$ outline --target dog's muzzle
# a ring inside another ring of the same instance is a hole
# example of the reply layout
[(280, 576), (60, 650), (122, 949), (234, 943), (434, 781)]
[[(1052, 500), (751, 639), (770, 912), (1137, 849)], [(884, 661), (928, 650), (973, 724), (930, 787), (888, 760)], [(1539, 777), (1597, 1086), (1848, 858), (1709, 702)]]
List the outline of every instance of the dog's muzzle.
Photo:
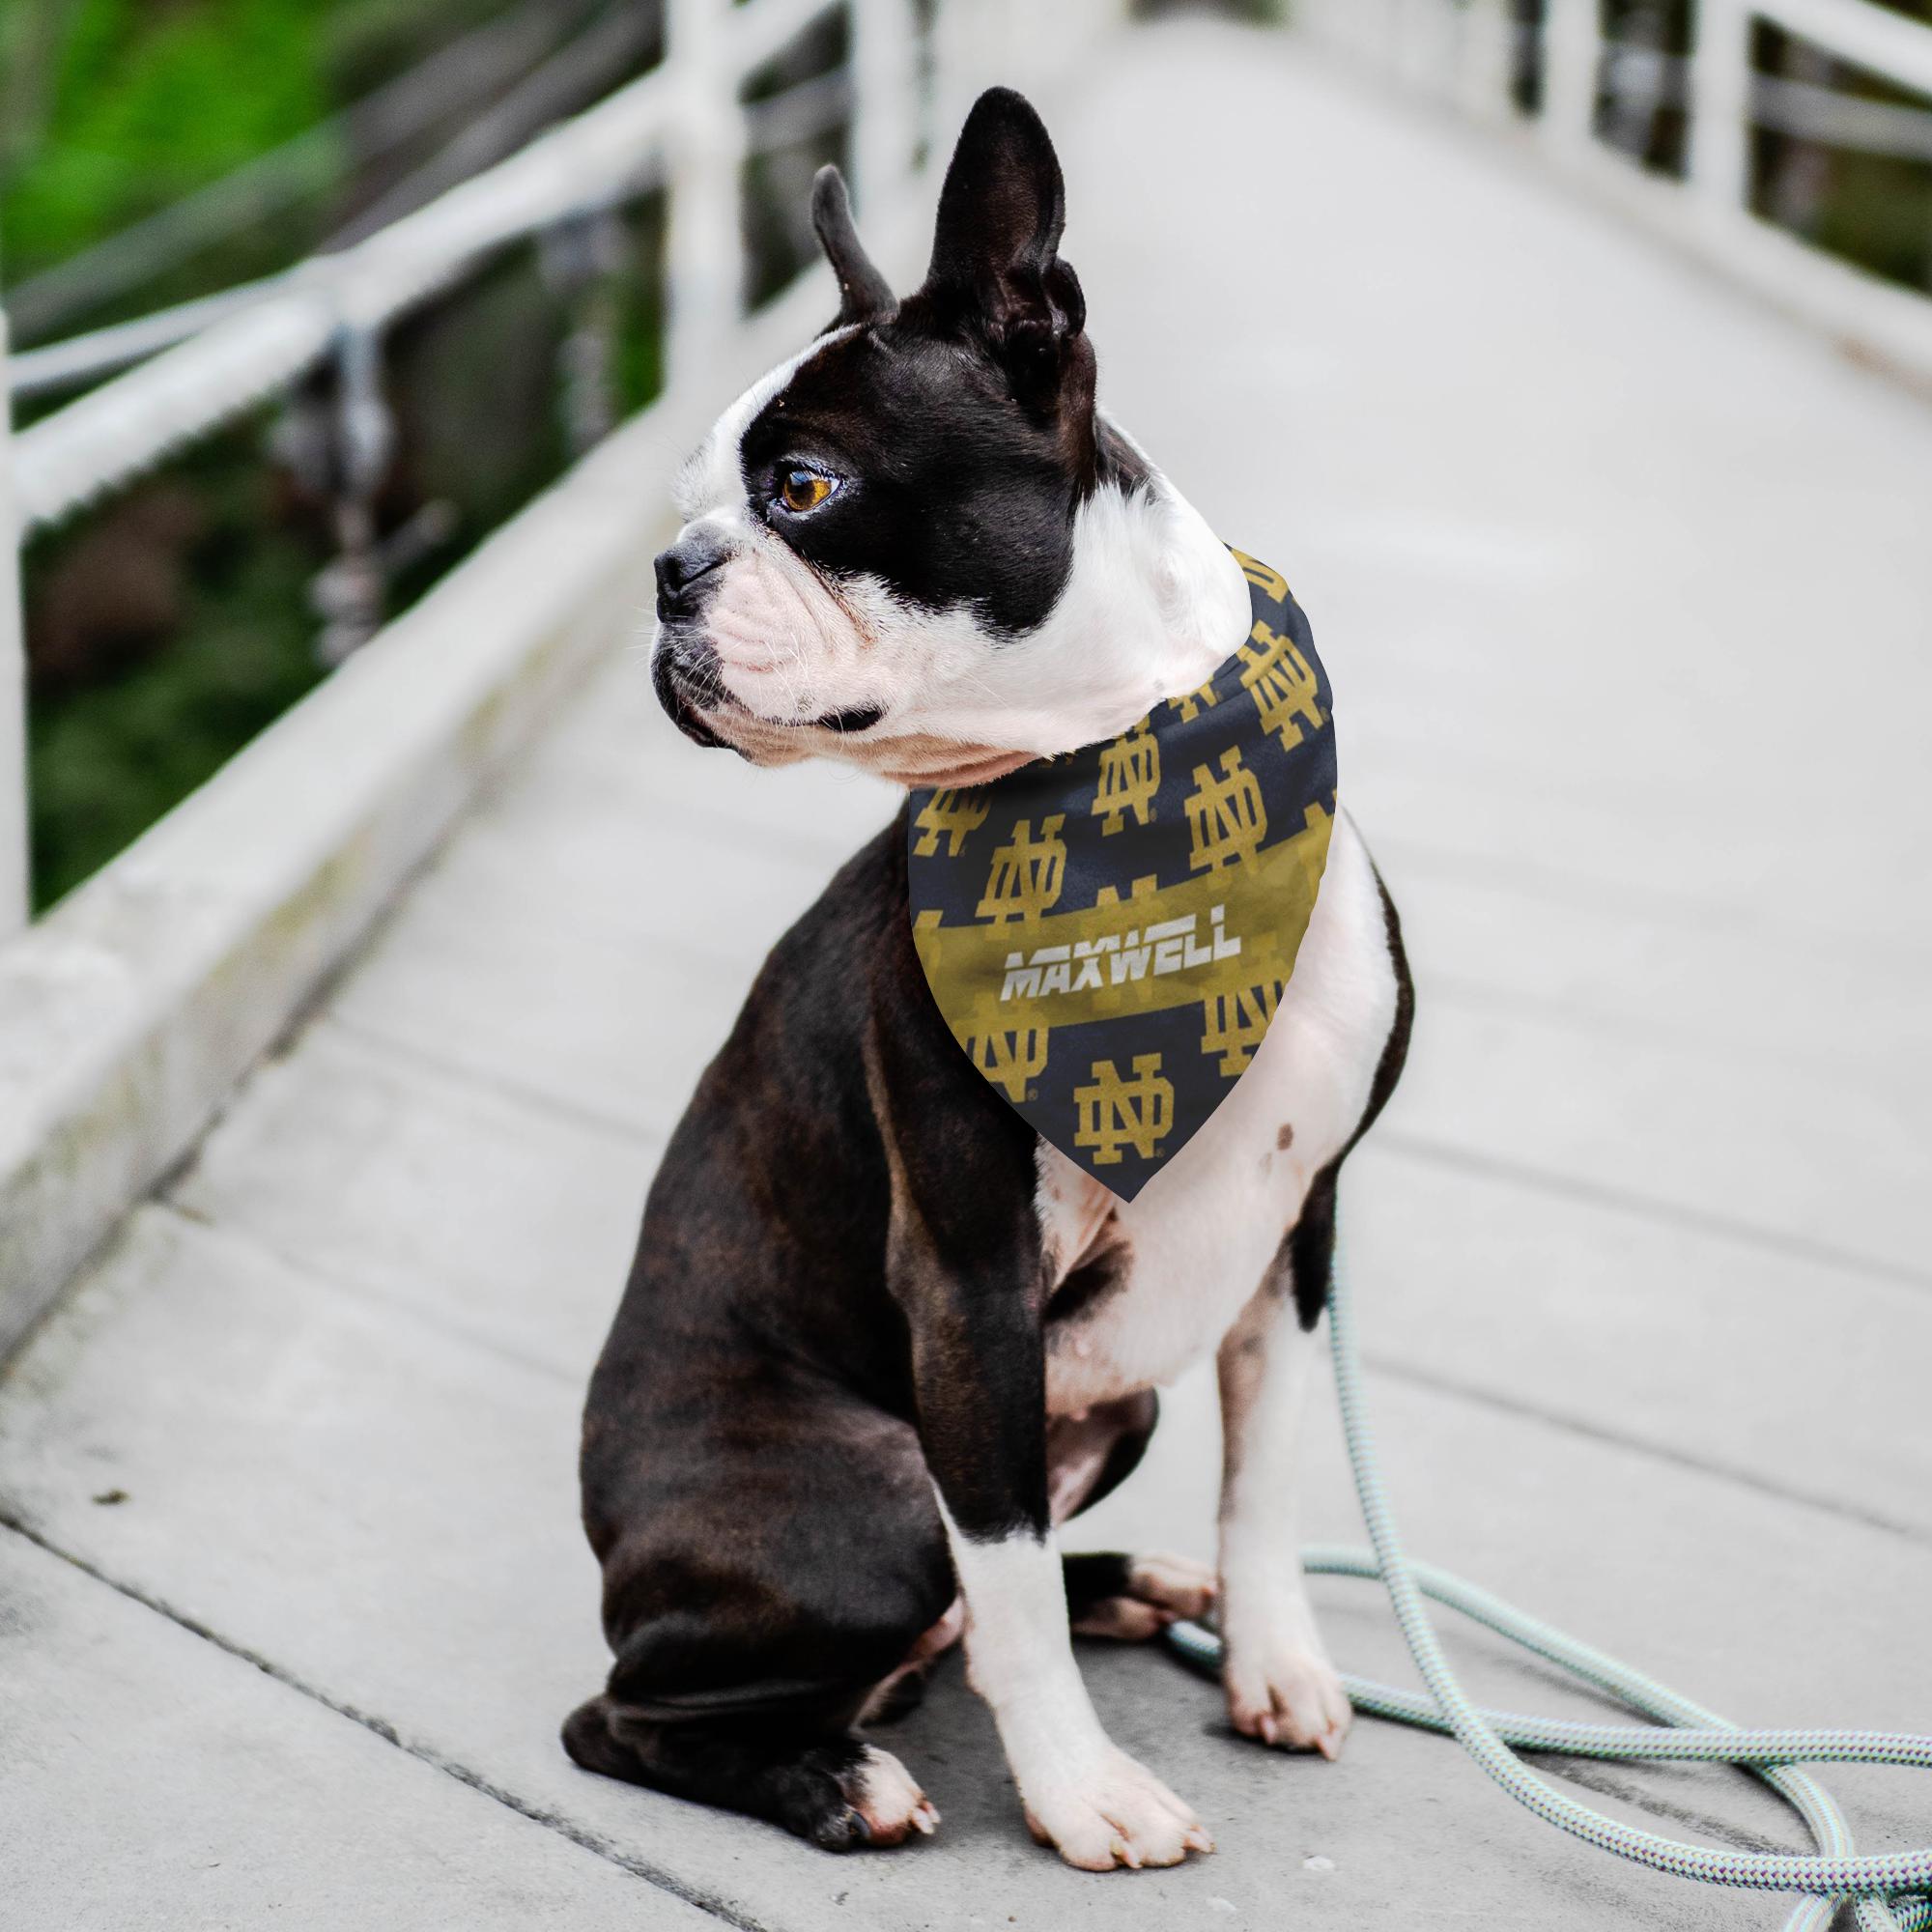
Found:
[(720, 581), (720, 573), (729, 554), (729, 547), (713, 534), (700, 530), (689, 533), (655, 557), (656, 604), (659, 631), (652, 661), (653, 685), (662, 707), (684, 735), (705, 748), (723, 748), (725, 741), (703, 721), (700, 711), (715, 706), (721, 694), (719, 657), (700, 628), (702, 613)]
[(713, 708), (719, 702), (719, 668), (716, 652), (706, 639), (680, 633), (680, 627), (661, 624), (652, 658), (652, 681), (659, 702), (677, 728), (692, 741), (707, 749), (724, 748), (726, 741), (706, 724), (699, 708)]

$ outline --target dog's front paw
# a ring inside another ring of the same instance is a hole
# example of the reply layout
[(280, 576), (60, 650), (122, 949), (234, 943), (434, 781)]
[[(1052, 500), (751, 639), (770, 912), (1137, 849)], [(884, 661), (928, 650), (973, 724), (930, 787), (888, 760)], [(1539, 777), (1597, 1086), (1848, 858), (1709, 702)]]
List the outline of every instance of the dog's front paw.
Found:
[(1337, 1672), (1319, 1650), (1282, 1638), (1256, 1646), (1230, 1644), (1224, 1668), (1224, 1681), (1231, 1719), (1236, 1731), (1274, 1747), (1318, 1750), (1331, 1760), (1339, 1756), (1353, 1713)]
[(1214, 1849), (1212, 1839), (1192, 1809), (1134, 1759), (1109, 1744), (1086, 1773), (1023, 1793), (1028, 1828), (1038, 1842), (1054, 1846), (1068, 1863), (1085, 1870), (1103, 1871), (1118, 1867), (1169, 1866), (1181, 1862), (1189, 1850), (1208, 1853)]

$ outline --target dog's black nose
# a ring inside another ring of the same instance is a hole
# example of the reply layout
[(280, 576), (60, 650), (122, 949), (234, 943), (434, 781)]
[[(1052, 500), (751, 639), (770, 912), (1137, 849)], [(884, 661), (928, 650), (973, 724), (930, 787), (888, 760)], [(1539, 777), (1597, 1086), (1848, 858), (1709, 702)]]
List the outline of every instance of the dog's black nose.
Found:
[(659, 554), (655, 560), (658, 617), (662, 620), (696, 615), (702, 595), (696, 587), (726, 561), (728, 547), (714, 534), (698, 531)]

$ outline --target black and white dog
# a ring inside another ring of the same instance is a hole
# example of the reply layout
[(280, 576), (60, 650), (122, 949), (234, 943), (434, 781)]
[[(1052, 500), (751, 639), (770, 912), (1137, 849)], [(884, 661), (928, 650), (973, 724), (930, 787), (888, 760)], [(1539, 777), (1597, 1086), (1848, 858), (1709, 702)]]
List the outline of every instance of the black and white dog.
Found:
[[(1216, 1605), (1234, 1726), (1269, 1745), (1338, 1751), (1350, 1712), (1316, 1629), (1296, 1555), (1296, 1437), (1327, 1288), (1337, 1168), (1399, 1077), (1411, 1002), (1395, 915), (1356, 831), (1341, 816), (1293, 979), (1250, 1069), (1198, 1135), (1126, 1204), (1037, 1136), (962, 1054), (928, 995), (909, 928), (904, 817), (854, 857), (773, 953), (671, 1140), (649, 1198), (633, 1276), (590, 1387), (582, 1445), (583, 1520), (603, 1571), (610, 1684), (565, 1722), (565, 1746), (582, 1767), (767, 1818), (832, 1849), (893, 1844), (938, 1822), (914, 1777), (858, 1728), (908, 1700), (925, 1664), (963, 1631), (970, 1680), (991, 1706), (1032, 1832), (1082, 1868), (1172, 1864), (1212, 1843), (1189, 1806), (1107, 1739), (1083, 1688), (1068, 1632), (1137, 1636)], [(1173, 487), (1098, 411), (1079, 281), (1059, 255), (1064, 184), (1043, 126), (1018, 95), (994, 90), (974, 106), (945, 180), (927, 280), (898, 300), (860, 247), (837, 173), (819, 178), (813, 214), (843, 297), (835, 326), (727, 409), (678, 482), (683, 532), (658, 559), (657, 692), (686, 735), (765, 764), (834, 755), (913, 786), (968, 786), (1110, 735), (1210, 676), (1250, 628), (1241, 568)], [(1154, 1387), (1216, 1350), (1226, 1442), (1217, 1573), (1177, 1559), (1059, 1555), (1054, 1526), (1115, 1487), (1139, 1460), (1156, 1418)]]

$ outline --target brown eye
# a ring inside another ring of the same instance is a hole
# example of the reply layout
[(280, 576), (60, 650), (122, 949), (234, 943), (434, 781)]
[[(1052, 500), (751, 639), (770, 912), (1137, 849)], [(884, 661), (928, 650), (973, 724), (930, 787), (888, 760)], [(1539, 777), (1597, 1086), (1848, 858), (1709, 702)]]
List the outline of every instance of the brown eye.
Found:
[(780, 497), (785, 508), (794, 513), (803, 513), (817, 507), (833, 494), (836, 486), (831, 478), (806, 469), (792, 469), (783, 473), (780, 489)]

